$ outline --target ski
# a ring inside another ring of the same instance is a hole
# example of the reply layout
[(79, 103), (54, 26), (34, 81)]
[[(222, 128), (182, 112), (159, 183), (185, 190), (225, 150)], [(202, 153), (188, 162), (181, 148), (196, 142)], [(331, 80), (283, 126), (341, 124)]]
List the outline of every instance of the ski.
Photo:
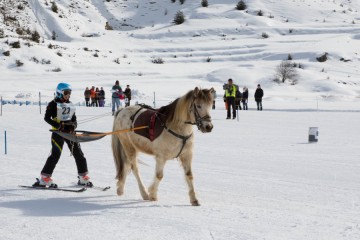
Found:
[(77, 184), (79, 183), (74, 183), (75, 185), (75, 187), (82, 187), (88, 189), (92, 189), (101, 191), (105, 191), (111, 188), (110, 187), (110, 186), (103, 187), (97, 186), (91, 185), (93, 186), (81, 185)]
[(87, 187), (85, 188), (92, 189), (93, 189), (101, 191), (105, 191), (111, 188), (109, 187), (111, 186), (103, 187), (93, 186), (91, 187)]
[(83, 192), (87, 190), (87, 188), (85, 187), (79, 189), (63, 188), (53, 188), (47, 187), (33, 186), (19, 185), (19, 187), (34, 189), (43, 190), (50, 190), (57, 191), (74, 192)]

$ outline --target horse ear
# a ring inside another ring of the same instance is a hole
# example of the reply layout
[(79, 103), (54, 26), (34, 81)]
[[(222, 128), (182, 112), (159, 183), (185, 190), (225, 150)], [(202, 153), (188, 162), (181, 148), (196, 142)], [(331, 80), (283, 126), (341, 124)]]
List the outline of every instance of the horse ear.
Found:
[(200, 91), (198, 87), (195, 87), (194, 91), (193, 92), (194, 97), (196, 98), (198, 95)]
[(209, 90), (211, 94), (215, 92), (214, 88), (213, 87), (210, 89)]

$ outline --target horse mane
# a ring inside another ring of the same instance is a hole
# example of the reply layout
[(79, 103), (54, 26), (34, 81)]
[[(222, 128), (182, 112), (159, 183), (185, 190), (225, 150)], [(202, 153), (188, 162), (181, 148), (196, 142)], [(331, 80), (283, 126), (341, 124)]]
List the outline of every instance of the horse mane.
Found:
[(186, 94), (182, 97), (178, 98), (168, 105), (164, 106), (159, 109), (160, 116), (165, 115), (168, 123), (173, 122), (184, 122), (189, 120), (189, 116), (191, 105), (193, 104), (195, 96), (195, 91), (197, 92), (196, 98), (206, 102), (206, 103), (211, 104), (213, 100), (212, 98), (212, 94), (210, 94), (210, 90), (206, 89), (201, 90), (197, 89), (196, 90), (191, 90)]

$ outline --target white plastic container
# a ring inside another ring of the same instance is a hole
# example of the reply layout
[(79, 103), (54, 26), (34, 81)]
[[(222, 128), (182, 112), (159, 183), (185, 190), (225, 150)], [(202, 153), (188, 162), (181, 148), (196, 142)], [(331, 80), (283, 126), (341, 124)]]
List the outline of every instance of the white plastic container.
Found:
[(319, 133), (318, 131), (318, 127), (309, 127), (309, 137), (308, 139), (309, 143), (314, 142), (318, 142), (318, 137)]

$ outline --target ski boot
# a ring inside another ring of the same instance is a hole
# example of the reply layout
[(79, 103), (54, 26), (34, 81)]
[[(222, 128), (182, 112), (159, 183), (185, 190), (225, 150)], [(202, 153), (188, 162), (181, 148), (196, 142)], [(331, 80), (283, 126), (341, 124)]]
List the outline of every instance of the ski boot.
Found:
[(38, 187), (42, 187), (57, 188), (57, 184), (54, 183), (51, 177), (46, 176), (42, 175), (41, 175), (40, 179), (38, 178), (36, 178), (37, 181), (31, 186)]
[(93, 187), (93, 183), (90, 181), (90, 177), (86, 175), (84, 176), (78, 176), (78, 185), (89, 187)]

